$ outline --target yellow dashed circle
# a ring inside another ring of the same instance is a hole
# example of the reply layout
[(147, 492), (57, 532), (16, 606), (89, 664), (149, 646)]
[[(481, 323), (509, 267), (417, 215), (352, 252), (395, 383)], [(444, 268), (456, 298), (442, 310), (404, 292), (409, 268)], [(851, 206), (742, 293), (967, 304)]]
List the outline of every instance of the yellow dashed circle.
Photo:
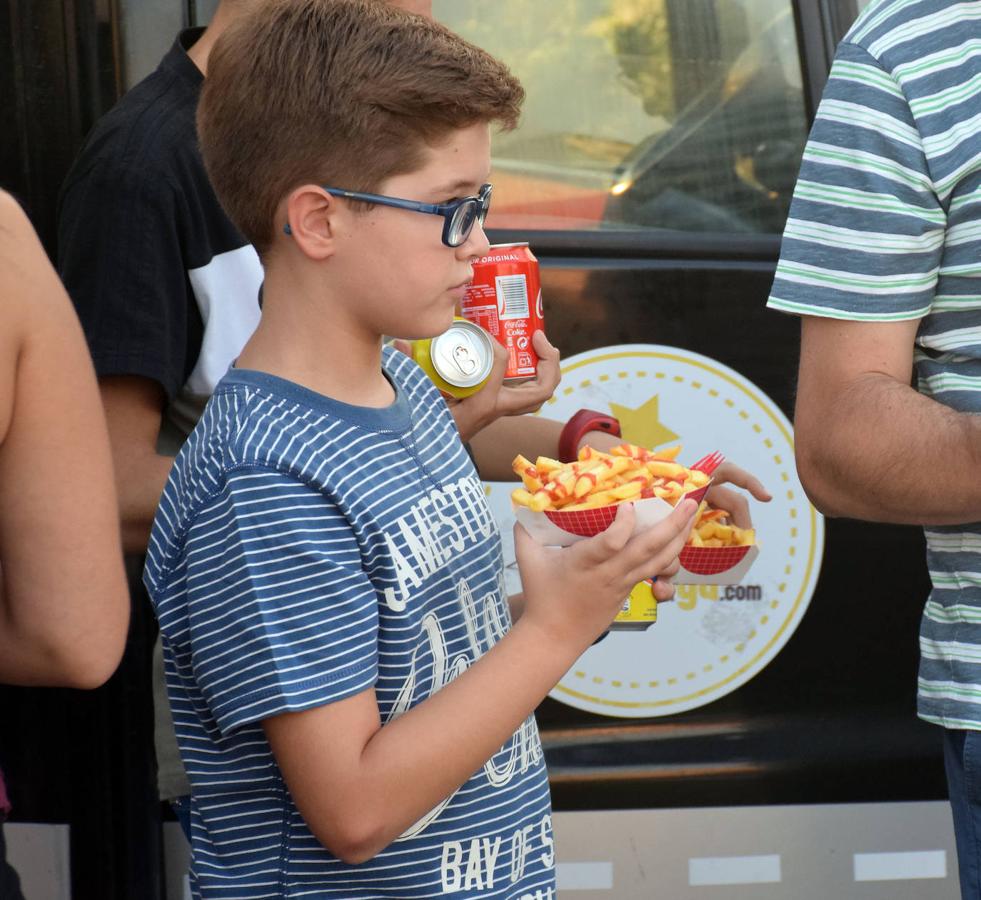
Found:
[[(618, 371), (617, 378), (623, 380), (633, 377), (644, 379), (652, 376), (660, 381), (669, 378), (667, 372), (638, 370), (634, 372)], [(648, 706), (668, 706), (689, 698), (679, 698), (667, 701), (618, 703), (607, 705)], [(706, 392), (710, 397), (721, 399), (727, 408), (736, 409), (736, 401), (728, 397), (722, 397), (721, 392), (714, 388), (708, 388)], [(750, 421), (752, 413), (741, 409), (738, 413), (741, 419), (749, 422), (755, 434), (762, 435), (763, 427), (760, 423)], [(693, 389), (701, 390), (704, 383), (675, 374), (670, 380), (679, 384), (688, 382)], [(578, 390), (590, 387), (593, 383), (591, 379), (584, 379), (577, 386), (564, 388), (563, 395), (567, 396)], [(743, 643), (736, 644), (733, 649), (738, 655), (746, 650), (746, 644), (758, 635), (754, 628)], [(815, 547), (815, 537), (812, 533), (810, 547), (807, 557), (807, 572), (814, 563)], [(726, 666), (733, 661), (729, 653), (718, 657), (718, 665)], [(763, 437), (762, 444), (769, 451), (775, 446), (772, 439)], [(645, 686), (635, 681), (629, 681), (629, 690), (639, 690)], [(780, 471), (781, 482), (790, 483), (791, 477), (787, 471)], [(654, 680), (646, 683), (646, 688), (659, 688), (662, 681)], [(794, 507), (789, 510), (789, 519), (798, 520), (798, 509)], [(784, 465), (782, 456), (776, 453), (771, 457), (778, 466)], [(779, 609), (780, 601), (771, 599), (768, 606), (772, 610)], [(678, 677), (668, 677), (665, 682), (670, 686), (678, 685)], [(704, 674), (714, 672), (714, 665), (708, 664), (701, 669)], [(605, 679), (600, 676), (593, 676), (591, 681), (596, 684), (605, 684)], [(792, 539), (798, 538), (798, 529), (790, 526), (789, 532)], [(788, 500), (796, 500), (795, 491), (787, 489), (786, 496)], [(577, 678), (586, 679), (588, 673), (578, 670), (573, 673)], [(684, 680), (693, 680), (697, 678), (697, 672), (687, 672)], [(763, 614), (758, 621), (761, 626), (769, 622), (769, 616)], [(596, 379), (601, 382), (610, 381), (610, 375), (602, 374)], [(787, 565), (783, 574), (790, 576), (793, 571), (793, 565)], [(796, 546), (789, 547), (789, 556), (796, 559)], [(782, 583), (777, 587), (780, 593), (786, 593), (787, 583)], [(603, 704), (602, 700), (582, 694), (583, 698)], [(624, 686), (622, 682), (610, 680), (610, 685), (619, 688)], [(568, 690), (560, 684), (557, 690), (573, 694), (578, 692)], [(722, 685), (739, 673), (734, 673), (721, 681)], [(800, 602), (803, 592), (803, 588), (794, 605)], [(554, 395), (549, 402), (555, 402)], [(745, 663), (739, 671), (745, 669)], [(775, 635), (768, 644), (775, 640)]]
[[(592, 379), (584, 379), (574, 388), (567, 388), (566, 393), (591, 387)], [(784, 471), (779, 474), (783, 482), (788, 482), (790, 478), (789, 472)], [(672, 378), (673, 382), (682, 383), (686, 382), (684, 376), (677, 375)], [(601, 676), (593, 676), (592, 681), (597, 684), (602, 684), (606, 681)], [(638, 371), (632, 374), (638, 378), (648, 377), (647, 371)], [(628, 688), (636, 690), (642, 688), (638, 682), (631, 681)], [(631, 376), (631, 372), (617, 372), (618, 378), (625, 379)], [(710, 389), (706, 392), (713, 397), (720, 397), (720, 392), (715, 389)], [(724, 665), (731, 659), (727, 654), (719, 658), (719, 663)], [(723, 398), (727, 407), (734, 408), (736, 403), (728, 398)], [(690, 672), (685, 675), (685, 680), (694, 680), (698, 673)], [(691, 381), (690, 386), (700, 390), (703, 386), (701, 382)], [(663, 379), (668, 376), (663, 372), (655, 372), (653, 377)], [(744, 410), (740, 410), (739, 414), (742, 419), (748, 419), (750, 414)], [(759, 434), (763, 428), (757, 423), (752, 423), (754, 431)], [(742, 643), (735, 646), (736, 652), (742, 653), (746, 645)], [(670, 676), (667, 680), (668, 685), (677, 684), (678, 679)], [(782, 466), (782, 457), (774, 454), (773, 461)], [(713, 671), (713, 666), (709, 664), (703, 667), (703, 672), (708, 673)], [(770, 601), (770, 609), (778, 609), (779, 601)], [(623, 686), (621, 681), (610, 681), (611, 685), (618, 688)], [(761, 626), (769, 622), (769, 616), (763, 616), (760, 620)], [(767, 438), (763, 442), (768, 449), (772, 448), (772, 441)], [(660, 682), (648, 682), (647, 687), (658, 688)], [(585, 673), (576, 670), (575, 677), (586, 678)], [(598, 381), (610, 380), (608, 375), (600, 375)], [(797, 537), (797, 528), (791, 528), (791, 537)], [(747, 638), (747, 642), (757, 635), (755, 630)], [(787, 584), (780, 584), (779, 591), (784, 592)], [(796, 519), (796, 509), (791, 509), (791, 517)], [(795, 556), (795, 548), (791, 545), (790, 555)], [(789, 565), (785, 570), (785, 574), (790, 574), (792, 570)], [(788, 491), (788, 498), (793, 499), (793, 491)]]

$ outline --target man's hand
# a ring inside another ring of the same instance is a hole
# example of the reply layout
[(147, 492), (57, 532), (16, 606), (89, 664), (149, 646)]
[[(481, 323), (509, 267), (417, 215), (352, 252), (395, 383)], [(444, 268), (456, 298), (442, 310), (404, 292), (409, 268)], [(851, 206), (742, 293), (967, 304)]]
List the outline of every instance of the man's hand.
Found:
[(752, 528), (752, 523), (748, 500), (744, 494), (722, 486), (727, 483), (734, 485), (747, 491), (758, 501), (769, 502), (773, 497), (755, 476), (730, 462), (723, 462), (713, 473), (713, 483), (707, 492), (705, 499), (711, 507), (724, 510), (730, 513), (733, 523), (740, 528)]
[[(535, 378), (514, 385), (505, 383), (504, 378), (508, 353), (496, 339), (492, 339), (494, 350), (494, 364), (487, 382), (478, 392), (464, 399), (446, 398), (463, 442), (469, 441), (481, 430), (499, 418), (535, 412), (551, 397), (560, 380), (560, 353), (548, 340), (543, 332), (539, 331), (533, 335), (532, 344), (539, 358)], [(411, 348), (406, 341), (394, 341), (397, 348), (411, 355)]]

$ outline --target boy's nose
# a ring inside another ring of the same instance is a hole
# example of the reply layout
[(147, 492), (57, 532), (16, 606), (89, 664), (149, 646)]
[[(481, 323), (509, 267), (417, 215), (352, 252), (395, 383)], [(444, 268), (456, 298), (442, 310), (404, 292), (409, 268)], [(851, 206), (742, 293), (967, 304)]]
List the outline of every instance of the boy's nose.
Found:
[(474, 257), (478, 258), (489, 254), (490, 244), (483, 227), (478, 220), (474, 225), (466, 241), (459, 248), (463, 253), (463, 257)]

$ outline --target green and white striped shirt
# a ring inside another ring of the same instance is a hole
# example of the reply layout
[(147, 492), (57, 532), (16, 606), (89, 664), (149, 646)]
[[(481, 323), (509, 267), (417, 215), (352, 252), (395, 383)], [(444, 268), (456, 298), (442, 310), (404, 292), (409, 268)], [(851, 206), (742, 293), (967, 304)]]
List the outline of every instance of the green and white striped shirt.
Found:
[[(793, 313), (865, 321), (920, 320), (914, 356), (921, 392), (959, 411), (981, 413), (981, 2), (974, 0), (876, 0), (867, 7), (840, 45), (804, 156), (768, 307)], [(927, 529), (928, 560), (933, 586), (922, 620), (918, 711), (923, 719), (952, 728), (981, 729), (981, 523)]]

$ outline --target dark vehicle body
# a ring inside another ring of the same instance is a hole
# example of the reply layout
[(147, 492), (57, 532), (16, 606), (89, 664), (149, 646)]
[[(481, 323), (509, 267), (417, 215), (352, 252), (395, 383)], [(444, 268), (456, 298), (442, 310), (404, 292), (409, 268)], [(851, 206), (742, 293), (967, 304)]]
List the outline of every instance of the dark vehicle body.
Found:
[[(737, 83), (711, 77), (681, 103), (671, 128), (637, 144), (617, 163), (612, 180), (576, 187), (577, 213), (559, 227), (530, 228), (520, 198), (501, 190), (502, 206), (490, 221), (492, 242), (529, 241), (541, 264), (547, 333), (566, 358), (595, 348), (642, 342), (679, 347), (717, 360), (755, 382), (792, 420), (799, 341), (798, 320), (765, 310), (793, 183), (787, 158), (799, 160), (803, 135), (823, 88), (835, 44), (857, 12), (854, 0), (798, 0), (787, 5), (794, 24), (805, 103), (785, 133), (756, 127), (790, 105), (781, 67), (768, 58), (765, 34), (760, 64)], [(828, 519), (821, 574), (807, 614), (776, 658), (754, 679), (704, 707), (668, 716), (634, 719), (597, 716), (548, 698), (537, 711), (557, 811), (738, 807), (775, 804), (884, 803), (945, 798), (940, 732), (915, 718), (918, 622), (929, 587), (919, 529)], [(10, 689), (0, 690), (0, 764), (10, 776), (15, 821), (70, 825), (73, 897), (150, 898), (163, 896), (160, 822), (170, 816), (154, 799), (149, 681), (153, 618), (137, 597), (127, 658), (109, 685), (90, 695)], [(3, 185), (22, 198), (52, 250), (54, 198), (71, 156), (93, 119), (121, 91), (118, 3), (83, 0), (29, 4), (6, 0), (0, 37), (4, 81), (19, 101), (3, 114), (20, 143), (4, 155)], [(712, 23), (716, 0), (667, 0), (667, 11)], [(521, 163), (500, 168), (504, 182)], [(538, 170), (520, 179), (550, 180)]]

